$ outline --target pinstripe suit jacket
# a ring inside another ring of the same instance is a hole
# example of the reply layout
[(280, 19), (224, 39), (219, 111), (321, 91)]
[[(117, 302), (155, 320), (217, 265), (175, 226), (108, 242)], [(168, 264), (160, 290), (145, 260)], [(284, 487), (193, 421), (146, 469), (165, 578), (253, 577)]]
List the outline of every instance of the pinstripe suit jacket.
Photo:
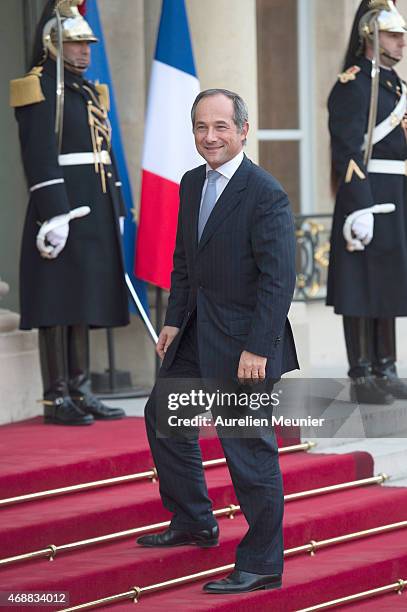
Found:
[(180, 186), (180, 206), (170, 294), (165, 324), (180, 327), (180, 331), (169, 348), (162, 367), (168, 369), (172, 362), (184, 330), (192, 313), (196, 308), (200, 370), (203, 378), (235, 379), (242, 349), (267, 357), (267, 377), (278, 378), (285, 372), (298, 368), (295, 346), (287, 315), (292, 299), (295, 283), (295, 240), (293, 219), (287, 196), (276, 179), (252, 162), (246, 156), (220, 196), (208, 220), (199, 243), (197, 237), (198, 216), (205, 175), (205, 164), (184, 174)]

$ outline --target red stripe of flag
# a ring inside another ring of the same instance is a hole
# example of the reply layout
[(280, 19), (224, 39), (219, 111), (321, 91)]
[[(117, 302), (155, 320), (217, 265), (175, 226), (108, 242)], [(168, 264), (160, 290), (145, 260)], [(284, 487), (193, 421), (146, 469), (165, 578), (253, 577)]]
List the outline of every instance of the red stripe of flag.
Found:
[(143, 169), (142, 176), (141, 205), (140, 209), (139, 228), (136, 241), (135, 274), (139, 278), (165, 289), (170, 289), (170, 278), (173, 265), (173, 254), (175, 245), (179, 200), (179, 185)]

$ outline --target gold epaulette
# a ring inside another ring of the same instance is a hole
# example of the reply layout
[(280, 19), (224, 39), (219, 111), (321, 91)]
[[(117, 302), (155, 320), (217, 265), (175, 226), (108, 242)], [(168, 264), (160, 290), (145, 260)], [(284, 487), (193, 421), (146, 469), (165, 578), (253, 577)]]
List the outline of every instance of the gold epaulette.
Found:
[(346, 70), (346, 71), (338, 75), (338, 78), (340, 82), (344, 84), (356, 79), (356, 75), (360, 72), (361, 68), (359, 66), (355, 65)]
[(42, 67), (34, 67), (26, 76), (10, 81), (10, 106), (15, 108), (41, 102), (45, 100), (41, 86), (40, 80), (43, 69)]
[(107, 84), (104, 84), (96, 83), (95, 86), (97, 90), (99, 96), (100, 102), (102, 106), (106, 111), (110, 111), (110, 97), (109, 88)]

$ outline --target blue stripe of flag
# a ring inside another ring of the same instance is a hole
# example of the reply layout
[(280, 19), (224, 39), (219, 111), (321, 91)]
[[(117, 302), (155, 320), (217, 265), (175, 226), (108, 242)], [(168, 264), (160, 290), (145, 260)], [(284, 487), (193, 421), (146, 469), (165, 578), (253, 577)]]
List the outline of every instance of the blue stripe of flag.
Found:
[[(109, 86), (110, 94), (110, 108), (109, 117), (112, 127), (112, 145), (116, 160), (117, 168), (122, 184), (122, 191), (127, 211), (123, 241), (126, 270), (146, 311), (148, 312), (148, 304), (145, 283), (134, 276), (134, 257), (137, 227), (132, 215), (133, 200), (124, 151), (121, 136), (116, 103), (112, 80), (111, 80), (108, 60), (105, 48), (104, 39), (96, 0), (87, 0), (86, 7), (86, 19), (100, 42), (91, 45), (92, 61), (86, 75), (89, 80), (97, 80), (101, 83), (105, 83)], [(131, 302), (130, 311), (137, 312), (134, 306)]]
[(197, 77), (194, 61), (185, 4), (184, 0), (163, 0), (161, 17), (156, 48), (155, 59), (189, 74)]

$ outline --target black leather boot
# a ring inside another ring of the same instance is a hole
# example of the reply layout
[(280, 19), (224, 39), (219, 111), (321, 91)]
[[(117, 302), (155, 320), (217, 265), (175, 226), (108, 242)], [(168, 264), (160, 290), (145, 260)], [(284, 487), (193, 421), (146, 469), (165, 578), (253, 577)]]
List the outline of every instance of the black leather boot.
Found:
[(94, 422), (93, 416), (86, 414), (75, 405), (69, 395), (67, 379), (67, 359), (66, 326), (61, 326), (39, 328), (39, 349), (43, 388), (44, 419), (46, 423), (65, 425), (88, 425)]
[(70, 395), (77, 407), (87, 414), (98, 420), (114, 420), (122, 418), (126, 416), (125, 411), (120, 408), (112, 408), (105, 405), (95, 396), (91, 393), (90, 374), (89, 339), (89, 331), (87, 326), (82, 325), (68, 326), (68, 355), (69, 389)]
[(397, 376), (396, 361), (396, 345), (395, 318), (382, 319), (374, 319), (374, 353), (373, 372), (376, 377), (376, 384), (384, 391), (391, 394), (398, 399), (407, 399), (407, 385)]
[(348, 374), (351, 379), (351, 400), (360, 404), (370, 404), (387, 405), (391, 404), (394, 400), (393, 396), (381, 388), (376, 383), (376, 379), (372, 371), (373, 341), (374, 330), (373, 319), (365, 317), (349, 317), (345, 316), (343, 320), (345, 339), (349, 364), (349, 369)]

